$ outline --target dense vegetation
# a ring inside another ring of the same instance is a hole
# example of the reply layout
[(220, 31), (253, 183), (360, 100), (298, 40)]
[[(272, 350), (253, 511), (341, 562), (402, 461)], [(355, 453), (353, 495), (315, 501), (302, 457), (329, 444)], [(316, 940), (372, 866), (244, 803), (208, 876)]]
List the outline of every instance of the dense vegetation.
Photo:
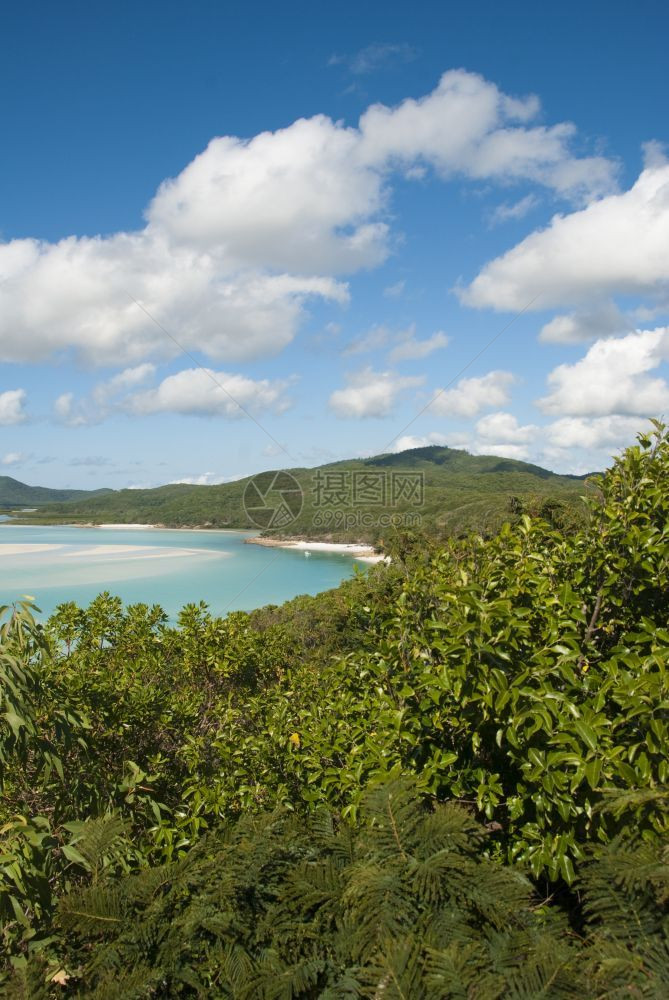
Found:
[(64, 604), (43, 628), (24, 604), (8, 610), (0, 636), (0, 772), (2, 783), (0, 902), (6, 995), (41, 1000), (60, 997), (389, 998), (648, 998), (665, 996), (669, 973), (669, 526), (669, 437), (660, 426), (625, 453), (594, 487), (582, 526), (564, 532), (551, 521), (523, 514), (494, 537), (471, 536), (444, 544), (398, 537), (391, 562), (317, 597), (216, 620), (203, 605), (185, 607), (175, 628), (158, 607), (131, 606), (103, 594), (86, 609)]
[[(300, 515), (285, 528), (284, 534), (373, 542), (386, 541), (391, 532), (393, 519), (406, 527), (420, 527), (434, 537), (445, 537), (475, 529), (488, 534), (498, 531), (504, 521), (516, 519), (524, 509), (571, 521), (583, 515), (580, 500), (585, 488), (583, 478), (556, 475), (529, 463), (488, 456), (473, 456), (463, 451), (433, 446), (362, 460), (334, 463), (314, 469), (289, 469), (303, 490), (304, 502)], [(68, 522), (101, 523), (109, 522), (162, 524), (168, 527), (255, 528), (244, 508), (244, 492), (249, 481), (245, 479), (216, 486), (169, 485), (154, 489), (111, 491), (64, 504), (51, 504), (22, 519), (34, 523)], [(423, 476), (424, 496), (392, 498), (393, 484), (402, 472)], [(371, 476), (369, 491), (355, 489), (364, 482), (363, 476)], [(373, 486), (386, 489), (383, 498)]]
[(102, 490), (90, 491), (69, 489), (64, 490), (30, 486), (10, 477), (0, 475), (0, 509), (6, 509), (19, 508), (27, 506), (37, 506), (50, 503), (60, 503), (75, 500), (86, 500), (112, 491)]

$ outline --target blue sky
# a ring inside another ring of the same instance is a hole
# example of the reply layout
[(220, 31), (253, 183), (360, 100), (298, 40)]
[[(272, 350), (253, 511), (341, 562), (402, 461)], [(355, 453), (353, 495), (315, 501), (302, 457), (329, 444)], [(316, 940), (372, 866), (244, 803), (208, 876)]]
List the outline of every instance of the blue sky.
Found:
[(0, 474), (51, 486), (142, 486), (180, 480), (215, 482), (278, 466), (293, 466), (435, 442), (530, 460), (562, 472), (599, 469), (651, 416), (669, 412), (669, 191), (666, 42), (669, 14), (660, 2), (534, 4), (338, 3), (195, 3), (35, 4), (3, 12), (0, 70), (3, 147), (0, 174)]

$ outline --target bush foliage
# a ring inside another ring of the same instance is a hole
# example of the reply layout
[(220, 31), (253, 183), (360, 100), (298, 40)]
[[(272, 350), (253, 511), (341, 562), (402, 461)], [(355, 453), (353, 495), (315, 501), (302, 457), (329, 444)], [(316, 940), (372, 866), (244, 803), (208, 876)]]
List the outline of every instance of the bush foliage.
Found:
[(492, 538), (472, 536), (439, 546), (416, 537), (389, 544), (394, 559), (326, 594), (219, 620), (203, 605), (188, 605), (173, 626), (159, 607), (130, 606), (104, 593), (85, 610), (66, 603), (42, 626), (25, 603), (6, 610), (0, 637), (0, 919), (7, 995), (36, 998), (59, 996), (384, 997), (656, 997), (669, 979), (668, 925), (669, 647), (669, 438), (659, 423), (594, 483), (580, 528), (524, 514)]

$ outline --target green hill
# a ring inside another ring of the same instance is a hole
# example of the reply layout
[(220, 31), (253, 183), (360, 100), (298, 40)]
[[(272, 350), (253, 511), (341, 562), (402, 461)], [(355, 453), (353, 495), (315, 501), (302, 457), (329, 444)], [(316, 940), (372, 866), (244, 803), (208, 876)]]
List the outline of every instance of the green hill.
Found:
[(0, 507), (8, 509), (26, 506), (40, 506), (44, 504), (59, 503), (82, 499), (91, 498), (112, 491), (106, 490), (87, 491), (83, 490), (52, 489), (44, 487), (30, 486), (10, 477), (0, 476)]
[[(475, 456), (460, 450), (434, 446), (368, 458), (331, 463), (312, 469), (300, 468), (265, 474), (211, 487), (177, 484), (152, 489), (107, 491), (96, 496), (86, 495), (60, 503), (51, 502), (40, 510), (21, 519), (35, 523), (101, 523), (110, 522), (158, 524), (170, 527), (196, 527), (240, 529), (259, 528), (267, 534), (378, 542), (388, 537), (394, 527), (425, 530), (432, 535), (459, 534), (472, 528), (493, 534), (504, 521), (526, 510), (579, 519), (580, 499), (586, 489), (585, 477), (563, 476), (524, 462), (492, 456)], [(254, 482), (266, 493), (268, 511), (262, 512)], [(279, 508), (286, 495), (291, 508), (281, 518)], [(290, 475), (297, 483), (302, 494), (291, 490)], [(256, 508), (253, 521), (246, 511), (253, 503)], [(278, 477), (272, 489), (273, 475)]]

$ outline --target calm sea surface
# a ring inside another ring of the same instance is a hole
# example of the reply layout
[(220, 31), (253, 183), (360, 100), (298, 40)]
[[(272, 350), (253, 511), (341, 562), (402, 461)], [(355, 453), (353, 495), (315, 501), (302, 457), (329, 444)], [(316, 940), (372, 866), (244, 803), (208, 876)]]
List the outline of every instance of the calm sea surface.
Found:
[(102, 529), (59, 526), (37, 527), (1, 523), (0, 528), (0, 605), (15, 600), (25, 593), (33, 596), (46, 616), (59, 604), (72, 599), (84, 607), (104, 589), (121, 597), (125, 603), (159, 603), (173, 619), (183, 604), (204, 600), (217, 615), (233, 610), (249, 610), (270, 603), (279, 604), (299, 594), (314, 594), (336, 586), (354, 573), (355, 561), (348, 556), (315, 552), (307, 559), (302, 552), (243, 544), (249, 533), (206, 531), (175, 531), (152, 529)]

